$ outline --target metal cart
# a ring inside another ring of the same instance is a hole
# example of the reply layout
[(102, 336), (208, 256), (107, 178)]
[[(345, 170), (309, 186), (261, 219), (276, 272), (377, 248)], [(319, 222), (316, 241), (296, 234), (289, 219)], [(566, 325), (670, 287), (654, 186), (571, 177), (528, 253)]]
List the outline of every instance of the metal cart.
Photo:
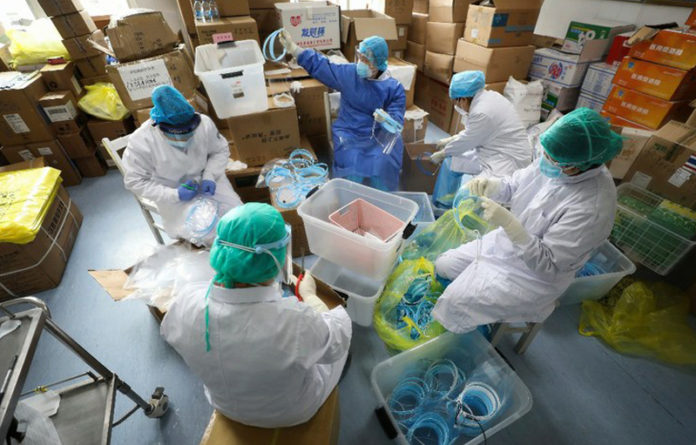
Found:
[[(39, 339), (45, 329), (94, 370), (47, 386), (61, 387), (57, 391), (60, 396), (60, 404), (57, 412), (51, 419), (63, 444), (109, 444), (112, 427), (118, 425), (137, 410), (142, 409), (147, 417), (160, 418), (168, 410), (168, 400), (163, 387), (157, 387), (148, 403), (129, 386), (63, 331), (51, 318), (49, 310), (44, 302), (34, 297), (23, 297), (0, 303), (0, 324), (9, 319), (19, 320), (22, 324), (11, 333), (0, 339), (0, 407), (0, 440), (4, 442), (12, 438), (21, 442), (25, 433), (19, 429), (14, 414)], [(135, 402), (136, 406), (117, 421), (113, 420), (116, 391), (120, 392)], [(12, 312), (9, 307), (18, 305), (34, 306), (20, 312)], [(64, 386), (69, 382), (78, 380), (75, 384)]]

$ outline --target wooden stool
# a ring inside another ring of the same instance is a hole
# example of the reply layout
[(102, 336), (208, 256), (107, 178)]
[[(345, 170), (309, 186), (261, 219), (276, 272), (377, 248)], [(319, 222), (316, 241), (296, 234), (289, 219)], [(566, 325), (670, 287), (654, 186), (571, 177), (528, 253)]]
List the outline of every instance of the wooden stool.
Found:
[(336, 445), (338, 442), (340, 419), (338, 388), (335, 388), (313, 418), (303, 424), (292, 427), (269, 429), (248, 426), (228, 419), (215, 410), (199, 445), (294, 445), (298, 444), (319, 445)]

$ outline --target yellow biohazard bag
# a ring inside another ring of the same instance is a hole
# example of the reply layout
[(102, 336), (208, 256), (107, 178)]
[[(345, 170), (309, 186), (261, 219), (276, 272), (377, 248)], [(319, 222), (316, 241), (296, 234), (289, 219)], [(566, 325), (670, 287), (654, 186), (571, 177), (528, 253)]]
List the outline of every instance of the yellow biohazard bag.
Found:
[(41, 226), (48, 210), (53, 202), (61, 182), (60, 171), (50, 167), (38, 168), (0, 173), (0, 242), (7, 242), (17, 244), (26, 244), (33, 241)]
[(78, 105), (83, 111), (95, 117), (106, 120), (117, 121), (124, 119), (129, 114), (129, 110), (125, 107), (112, 83), (98, 82), (94, 84), (85, 86), (87, 93), (79, 100)]
[(10, 42), (9, 50), (12, 57), (12, 66), (15, 67), (25, 65), (31, 65), (45, 63), (49, 58), (62, 57), (68, 61), (69, 55), (66, 49), (62, 43), (62, 39), (49, 19), (42, 19), (34, 22), (30, 27), (25, 30), (11, 29), (7, 31)]

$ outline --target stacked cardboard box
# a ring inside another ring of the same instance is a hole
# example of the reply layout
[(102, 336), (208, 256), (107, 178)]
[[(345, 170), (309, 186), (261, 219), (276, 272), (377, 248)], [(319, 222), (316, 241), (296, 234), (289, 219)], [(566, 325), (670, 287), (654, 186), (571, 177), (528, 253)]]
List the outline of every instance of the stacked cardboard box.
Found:
[(274, 31), (279, 28), (275, 4), (280, 3), (287, 3), (291, 0), (252, 0), (250, 3), (250, 15), (257, 23), (260, 40), (262, 42)]
[(580, 89), (580, 94), (577, 100), (576, 108), (585, 107), (593, 109), (600, 112), (611, 90), (613, 78), (618, 67), (602, 62), (597, 62), (589, 65), (585, 78)]
[(417, 65), (419, 70), (423, 72), (426, 52), (427, 30), (427, 25), (429, 16), (428, 13), (413, 12), (412, 17), (411, 24), (409, 28), (408, 35), (407, 48), (405, 54), (405, 60)]
[(464, 29), (471, 0), (431, 0), (429, 4), (429, 12), (425, 28), (425, 53), (423, 63), (423, 71), (429, 78), (445, 83), (449, 83), (453, 72), (454, 58), (459, 38), (464, 34)]
[(347, 10), (341, 11), (341, 49), (348, 61), (355, 61), (357, 47), (365, 38), (375, 35), (383, 37), (391, 47), (397, 43), (398, 35), (396, 21), (390, 16), (368, 9), (362, 9), (358, 10)]
[(391, 54), (396, 57), (403, 59), (407, 50), (410, 28), (412, 21), (412, 16), (414, 5), (413, 0), (371, 0), (370, 5), (371, 9), (391, 17), (395, 20), (397, 31), (397, 40), (389, 43)]
[(230, 40), (255, 40), (259, 42), (259, 32), (257, 23), (255, 19), (250, 16), (249, 0), (237, 0), (235, 1), (228, 0), (217, 2), (220, 18), (212, 21), (196, 21), (195, 26), (197, 38), (196, 46)]

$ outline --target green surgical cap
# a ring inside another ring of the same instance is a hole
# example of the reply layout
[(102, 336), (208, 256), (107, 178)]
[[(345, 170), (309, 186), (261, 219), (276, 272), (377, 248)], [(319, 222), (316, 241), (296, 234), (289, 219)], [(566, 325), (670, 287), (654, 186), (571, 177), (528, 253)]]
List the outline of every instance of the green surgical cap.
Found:
[(559, 164), (573, 166), (584, 171), (594, 165), (606, 163), (620, 153), (623, 143), (623, 137), (611, 130), (609, 123), (594, 110), (582, 107), (575, 110), (562, 117), (540, 136), (540, 142), (547, 154), (556, 160)]
[[(217, 227), (217, 237), (212, 247), (210, 257), (210, 264), (217, 273), (215, 281), (221, 283), (227, 287), (233, 287), (236, 283), (255, 284), (265, 282), (275, 277), (279, 272), (276, 263), (268, 253), (253, 253), (229, 246), (220, 244), (219, 240), (244, 246), (254, 249), (258, 245), (277, 243), (286, 236), (286, 227), (282, 216), (277, 210), (268, 204), (256, 203), (248, 203), (231, 210), (222, 217)], [(282, 268), (285, 263), (286, 246), (268, 249)]]

